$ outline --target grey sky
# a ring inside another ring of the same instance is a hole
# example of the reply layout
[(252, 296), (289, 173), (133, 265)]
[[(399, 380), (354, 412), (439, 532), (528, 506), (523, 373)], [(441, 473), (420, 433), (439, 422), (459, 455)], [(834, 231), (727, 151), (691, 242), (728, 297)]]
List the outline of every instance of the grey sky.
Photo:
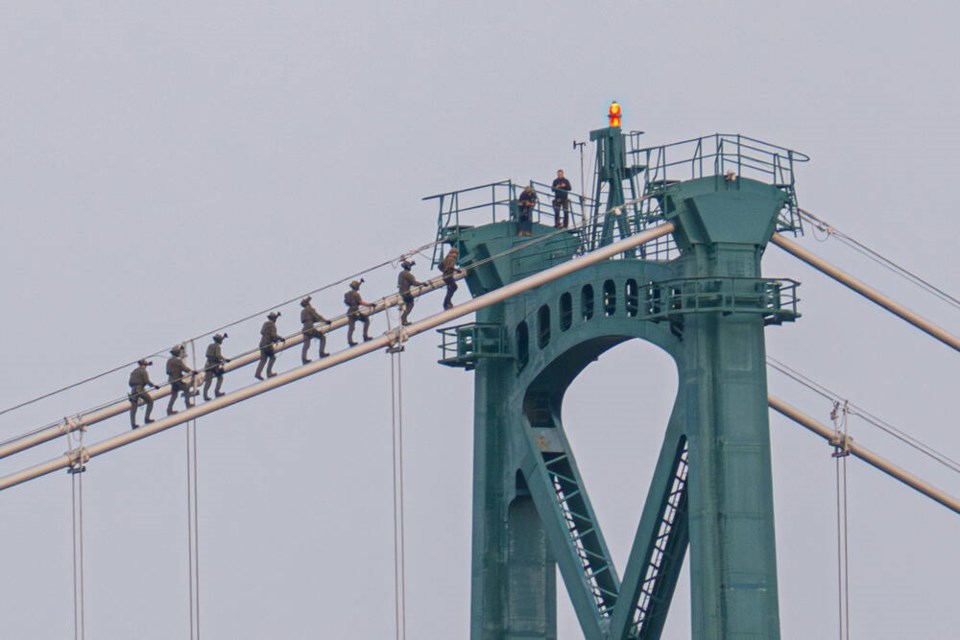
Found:
[[(0, 3), (0, 256), (7, 368), (0, 409), (131, 360), (346, 276), (434, 239), (437, 210), (421, 196), (506, 178), (547, 180), (562, 166), (579, 190), (579, 159), (570, 144), (605, 124), (605, 106), (616, 97), (624, 108), (624, 129), (643, 129), (650, 145), (716, 132), (740, 132), (812, 155), (798, 173), (799, 203), (884, 254), (957, 294), (955, 184), (960, 144), (955, 3), (766, 2), (480, 3), (21, 2)], [(199, 421), (202, 627), (206, 638), (368, 638), (393, 636), (389, 361), (374, 355)], [(188, 638), (184, 431), (177, 429), (93, 461), (84, 477), (87, 638)], [(771, 247), (764, 264), (767, 275), (800, 279), (803, 319), (768, 331), (768, 352), (953, 457), (960, 457), (954, 413), (957, 355)], [(436, 339), (424, 335), (404, 354), (409, 638), (466, 638), (469, 613), (472, 376), (436, 365)], [(878, 639), (952, 637), (960, 622), (956, 599), (958, 517), (853, 460), (849, 471), (852, 637)], [(577, 381), (565, 405), (565, 421), (611, 547), (622, 568), (676, 386), (672, 364), (651, 346), (632, 342), (603, 357)], [(835, 471), (828, 447), (796, 426), (772, 416), (783, 637), (823, 638), (836, 636)], [(72, 636), (70, 482), (59, 473), (0, 494), (0, 638), (45, 640)], [(956, 310), (918, 293), (834, 241), (818, 244), (810, 233), (800, 242), (953, 331), (960, 332)], [(127, 371), (0, 418), (0, 439), (122, 395)], [(850, 429), (857, 440), (959, 496), (958, 478), (854, 420)], [(771, 372), (771, 391), (826, 422), (830, 406)], [(226, 355), (248, 349), (256, 339), (260, 318), (230, 330)], [(666, 636), (689, 637), (686, 593), (677, 597)], [(0, 475), (63, 452), (59, 442), (0, 466)], [(396, 272), (388, 268), (369, 276), (363, 293), (376, 298), (392, 289)], [(321, 314), (340, 314), (342, 287), (314, 297)], [(581, 635), (561, 589), (561, 639)], [(125, 418), (92, 427), (89, 442), (124, 431)], [(252, 383), (252, 371), (227, 376), (227, 390)], [(428, 298), (413, 311), (416, 318), (440, 307), (440, 298)], [(297, 330), (292, 307), (278, 323), (284, 334)], [(286, 352), (280, 370), (298, 362)]]

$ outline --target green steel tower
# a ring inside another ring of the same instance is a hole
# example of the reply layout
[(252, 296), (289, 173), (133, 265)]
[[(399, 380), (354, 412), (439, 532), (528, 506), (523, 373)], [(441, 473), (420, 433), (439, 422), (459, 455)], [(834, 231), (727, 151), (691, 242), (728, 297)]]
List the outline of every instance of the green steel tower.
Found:
[[(516, 237), (516, 184), (505, 182), (434, 196), (440, 203), (439, 238), (459, 247), (462, 266), (474, 265), (466, 279), (474, 297), (666, 220), (677, 226), (672, 238), (632, 255), (619, 256), (478, 312), (476, 322), (443, 330), (443, 363), (472, 370), (475, 376), (472, 607), (472, 640), (556, 638), (557, 567), (587, 639), (659, 639), (688, 547), (692, 587), (692, 627), (695, 640), (780, 637), (763, 327), (796, 319), (796, 282), (762, 278), (759, 261), (774, 231), (799, 231), (792, 169), (805, 155), (742, 136), (720, 134), (660, 147), (639, 148), (639, 137), (614, 126), (590, 132), (598, 148), (595, 197), (572, 196), (583, 214), (574, 230), (535, 223), (533, 237)], [(623, 576), (613, 563), (560, 418), (565, 391), (579, 373), (607, 350), (633, 337), (650, 341), (676, 361), (680, 386)], [(467, 226), (468, 217), (492, 210), (482, 224)]]

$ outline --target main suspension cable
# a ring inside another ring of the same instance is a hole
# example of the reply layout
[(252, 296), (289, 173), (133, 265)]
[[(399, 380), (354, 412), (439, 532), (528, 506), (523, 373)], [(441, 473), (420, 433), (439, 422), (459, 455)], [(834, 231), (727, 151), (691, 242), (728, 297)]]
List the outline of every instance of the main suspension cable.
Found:
[[(472, 271), (490, 262), (570, 232), (566, 229), (559, 228), (542, 235), (514, 245), (498, 253), (468, 264), (460, 271)], [(583, 229), (605, 214), (621, 215), (626, 207), (640, 203), (653, 197), (652, 193), (628, 201), (604, 211), (599, 211), (588, 219), (584, 218)], [(265, 311), (278, 308), (296, 301), (301, 295), (272, 306), (265, 310), (245, 317), (190, 339), (196, 340), (262, 315)], [(396, 264), (394, 260), (387, 260), (357, 273), (316, 289), (304, 295), (311, 295), (328, 289), (387, 265)], [(37, 434), (58, 425), (57, 421), (33, 429), (27, 432), (12, 436), (0, 442), (0, 447)], [(78, 413), (83, 414), (102, 409), (127, 399), (125, 394)], [(0, 412), (0, 415), (81, 384), (80, 382)], [(410, 256), (449, 240), (436, 240), (402, 254), (402, 256)], [(84, 380), (88, 382), (120, 370), (122, 366)], [(259, 351), (255, 346), (236, 357), (240, 357)], [(301, 331), (287, 337), (301, 335)], [(136, 362), (131, 362), (124, 366), (132, 366)], [(150, 357), (159, 356), (159, 352)]]
[[(354, 279), (358, 278), (378, 269), (395, 264), (398, 260), (391, 259), (370, 267), (274, 305), (195, 336), (183, 341), (199, 340), (261, 316), (273, 310), (292, 303), (301, 298), (310, 295), (315, 295)], [(102, 372), (9, 407), (0, 411), (0, 416), (49, 398), (74, 388), (128, 368), (137, 364), (137, 360), (144, 356), (140, 356), (135, 360), (125, 363)], [(436, 245), (435, 241), (403, 253), (399, 260), (410, 254), (421, 252)], [(166, 350), (161, 349), (150, 354), (147, 358), (160, 357)]]

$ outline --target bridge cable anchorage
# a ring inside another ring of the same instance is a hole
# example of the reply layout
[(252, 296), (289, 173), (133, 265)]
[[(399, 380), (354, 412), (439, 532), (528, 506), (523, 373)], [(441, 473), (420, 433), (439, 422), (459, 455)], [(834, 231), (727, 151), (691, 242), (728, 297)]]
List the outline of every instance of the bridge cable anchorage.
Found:
[(927, 320), (836, 267), (776, 232), (771, 238), (771, 242), (816, 269), (909, 323), (955, 350), (960, 351), (960, 339), (937, 325)]
[[(394, 561), (395, 615), (396, 640), (406, 640), (406, 592), (405, 569), (405, 520), (404, 497), (402, 380), (402, 350), (392, 351), (388, 350), (390, 354), (392, 453), (392, 464)], [(402, 325), (398, 332), (403, 333)]]
[[(86, 455), (82, 442), (84, 428), (73, 432), (66, 433), (70, 463), (68, 470), (71, 482), (71, 505), (73, 577), (74, 630), (75, 640), (85, 640), (84, 568), (83, 517), (83, 492), (82, 479), (85, 468), (85, 462), (90, 458)], [(67, 418), (67, 422), (73, 419)]]
[(885, 421), (859, 406), (847, 400), (843, 399), (840, 395), (785, 364), (768, 355), (766, 364), (776, 371), (792, 379), (822, 397), (834, 403), (842, 400), (849, 415), (857, 416), (869, 424), (877, 428), (955, 473), (960, 473), (960, 463), (900, 429)]
[[(851, 455), (860, 459), (954, 512), (960, 515), (960, 501), (871, 451), (847, 436), (846, 446)], [(768, 404), (772, 409), (823, 438), (833, 447), (837, 446), (833, 429), (824, 425), (778, 398), (768, 394)]]
[[(58, 437), (65, 425), (59, 422), (42, 426), (0, 442), (0, 459)], [(490, 262), (528, 248), (533, 245), (547, 241), (558, 235), (566, 233), (566, 229), (559, 229), (518, 244), (459, 269), (453, 277), (457, 280), (463, 279), (471, 271)], [(129, 410), (128, 399), (125, 395), (80, 412), (86, 425), (91, 425)], [(259, 359), (259, 347), (254, 347), (236, 356), (224, 368), (228, 373)], [(445, 286), (442, 275), (425, 282), (424, 286), (411, 294), (418, 297)], [(399, 303), (399, 294), (391, 294), (377, 302), (372, 313), (377, 313)], [(283, 346), (277, 350), (283, 350), (302, 343), (302, 332), (298, 332), (286, 338)], [(345, 313), (333, 319), (332, 324), (320, 330), (326, 333), (344, 326), (347, 321)], [(149, 393), (154, 400), (167, 396), (170, 391), (168, 385), (161, 385), (158, 390)], [(393, 262), (386, 261), (359, 273), (366, 273)], [(630, 200), (627, 204), (640, 202), (653, 196), (649, 195)], [(435, 241), (426, 244), (416, 251), (436, 245)], [(239, 320), (220, 328), (229, 328), (243, 321)], [(197, 384), (203, 381), (205, 374), (199, 373)], [(313, 292), (319, 292), (334, 285), (327, 285)], [(593, 219), (599, 218), (602, 214), (598, 213)], [(253, 314), (245, 319), (257, 317)], [(160, 357), (157, 353), (149, 357)], [(335, 284), (342, 283), (344, 279)], [(277, 308), (283, 304), (271, 308)]]
[[(356, 279), (378, 269), (391, 265), (409, 255), (418, 254), (438, 244), (436, 240), (405, 252), (399, 260), (387, 260), (317, 288), (270, 307), (243, 317), (193, 337), (188, 340), (199, 340), (234, 327), (242, 323), (259, 317), (271, 311), (294, 302), (308, 295), (314, 295)], [(120, 372), (137, 364), (138, 359), (122, 364), (81, 380), (1, 410), (0, 416), (43, 400), (114, 373)], [(158, 358), (163, 356), (165, 349), (160, 349), (145, 357), (150, 358)]]
[[(385, 334), (358, 345), (243, 388), (155, 422), (96, 443), (87, 448), (90, 457), (95, 457), (182, 424), (189, 420), (257, 396), (339, 364), (387, 347), (392, 339)], [(674, 232), (676, 227), (668, 221), (646, 230), (503, 286), (409, 325), (406, 330), (408, 336), (415, 336), (507, 299), (603, 261)], [(61, 456), (0, 478), (0, 491), (63, 468), (70, 463), (66, 456)], [(443, 277), (439, 277), (429, 282), (439, 288), (443, 285)], [(235, 368), (253, 361), (241, 362), (234, 360), (227, 367)], [(129, 409), (129, 404), (124, 402), (112, 416)], [(0, 457), (10, 452), (0, 446)], [(84, 416), (84, 421), (89, 424), (93, 421), (91, 416)], [(340, 316), (337, 321), (346, 324), (346, 316)], [(397, 294), (387, 297), (396, 303)], [(100, 421), (111, 416), (99, 416)]]
[(815, 228), (826, 235), (821, 241), (834, 237), (854, 250), (915, 285), (954, 307), (960, 310), (960, 300), (916, 274), (901, 266), (832, 226), (821, 218), (806, 210), (799, 209), (800, 216), (810, 222)]
[(849, 564), (849, 553), (848, 542), (849, 530), (848, 507), (847, 459), (850, 453), (849, 447), (851, 440), (848, 435), (848, 402), (834, 401), (830, 415), (834, 428), (834, 451), (832, 455), (835, 459), (836, 491), (838, 598), (838, 616), (839, 640), (850, 640)]

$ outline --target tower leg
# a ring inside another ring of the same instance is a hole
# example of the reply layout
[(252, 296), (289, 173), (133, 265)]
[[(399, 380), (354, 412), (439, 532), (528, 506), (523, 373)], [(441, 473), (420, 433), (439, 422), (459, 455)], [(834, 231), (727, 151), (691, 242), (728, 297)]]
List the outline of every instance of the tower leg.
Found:
[(502, 381), (509, 378), (510, 368), (496, 363), (481, 362), (476, 370), (475, 401), (473, 538), (471, 613), (471, 640), (556, 639), (556, 567), (543, 526), (522, 476), (516, 447), (510, 445), (509, 425), (504, 422)]
[(743, 638), (780, 638), (766, 380), (762, 319), (756, 316), (723, 316), (719, 313), (690, 320), (685, 328), (680, 393), (687, 405), (689, 458), (689, 508), (693, 638), (700, 640)]

